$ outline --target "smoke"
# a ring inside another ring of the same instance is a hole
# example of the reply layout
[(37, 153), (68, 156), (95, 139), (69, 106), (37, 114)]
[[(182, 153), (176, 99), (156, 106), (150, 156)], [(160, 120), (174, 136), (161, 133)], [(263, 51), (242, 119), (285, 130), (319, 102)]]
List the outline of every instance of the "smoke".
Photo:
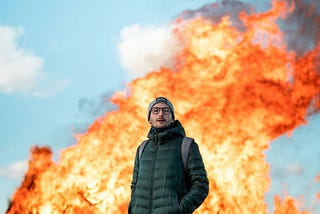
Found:
[(107, 112), (111, 111), (116, 110), (116, 106), (110, 102), (110, 98), (115, 93), (112, 91), (108, 92), (106, 92), (98, 96), (88, 97), (83, 97), (79, 99), (78, 104), (79, 114), (77, 118), (78, 119), (77, 121), (73, 123), (73, 132), (76, 133), (81, 133), (85, 131), (93, 121), (102, 116)]
[(293, 50), (299, 55), (303, 55), (309, 50), (314, 48), (317, 44), (319, 40), (319, 34), (320, 22), (319, 18), (320, 12), (320, 6), (318, 0), (293, 0), (292, 3), (294, 4), (295, 8), (294, 12), (289, 14), (285, 20), (279, 21), (281, 28), (285, 33), (286, 38), (289, 50)]
[(78, 105), (80, 111), (87, 115), (91, 117), (95, 117), (103, 115), (104, 113), (115, 109), (115, 107), (111, 102), (110, 104), (109, 100), (112, 94), (112, 92), (107, 92), (98, 97), (90, 97), (92, 98), (87, 97), (83, 97), (79, 100)]
[(231, 21), (233, 26), (238, 28), (239, 30), (243, 29), (243, 24), (239, 19), (239, 15), (241, 12), (245, 12), (249, 14), (253, 12), (256, 10), (250, 3), (238, 1), (230, 0), (222, 0), (224, 1), (219, 1), (214, 3), (205, 5), (198, 9), (194, 10), (186, 10), (176, 17), (179, 19), (180, 18), (187, 20), (192, 19), (200, 17), (210, 21), (212, 24), (216, 24), (220, 22), (223, 17), (229, 17), (230, 21)]
[(175, 58), (174, 57), (181, 49), (181, 45), (175, 36), (174, 36), (172, 31), (174, 26), (169, 26), (171, 25), (156, 27), (158, 26), (147, 26), (143, 27), (139, 25), (132, 25), (127, 27), (123, 28), (120, 34), (121, 39), (119, 44), (117, 48), (122, 66), (128, 71), (129, 77), (133, 79), (139, 77), (143, 77), (147, 73), (151, 71), (155, 71), (163, 67), (169, 68), (174, 70), (175, 62), (174, 64)]

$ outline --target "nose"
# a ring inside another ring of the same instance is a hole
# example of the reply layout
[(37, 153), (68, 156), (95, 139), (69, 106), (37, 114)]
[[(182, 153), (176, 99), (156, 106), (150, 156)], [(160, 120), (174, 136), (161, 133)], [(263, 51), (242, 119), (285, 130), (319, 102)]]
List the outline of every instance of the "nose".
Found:
[(163, 115), (163, 109), (160, 108), (159, 111), (159, 115)]

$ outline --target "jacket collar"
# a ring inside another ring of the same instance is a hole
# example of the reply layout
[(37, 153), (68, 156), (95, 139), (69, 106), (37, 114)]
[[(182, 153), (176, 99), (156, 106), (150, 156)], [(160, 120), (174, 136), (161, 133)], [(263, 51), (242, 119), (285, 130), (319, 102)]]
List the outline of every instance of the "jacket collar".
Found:
[(166, 142), (167, 140), (178, 137), (184, 137), (185, 135), (185, 131), (181, 124), (178, 120), (175, 120), (174, 122), (167, 127), (159, 129), (160, 128), (151, 127), (151, 128), (148, 134), (148, 138), (154, 142), (157, 143), (157, 142), (161, 144)]

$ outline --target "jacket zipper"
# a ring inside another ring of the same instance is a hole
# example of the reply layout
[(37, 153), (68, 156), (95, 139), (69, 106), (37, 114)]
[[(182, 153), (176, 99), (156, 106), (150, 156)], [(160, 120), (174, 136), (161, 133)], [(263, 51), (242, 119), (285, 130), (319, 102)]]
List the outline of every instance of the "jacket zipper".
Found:
[(154, 138), (155, 140), (155, 144), (156, 148), (154, 161), (152, 169), (152, 175), (151, 173), (152, 177), (151, 185), (152, 189), (151, 187), (150, 198), (150, 209), (152, 214), (153, 212), (153, 195), (154, 183), (155, 171), (155, 167), (158, 154), (158, 137), (156, 133)]

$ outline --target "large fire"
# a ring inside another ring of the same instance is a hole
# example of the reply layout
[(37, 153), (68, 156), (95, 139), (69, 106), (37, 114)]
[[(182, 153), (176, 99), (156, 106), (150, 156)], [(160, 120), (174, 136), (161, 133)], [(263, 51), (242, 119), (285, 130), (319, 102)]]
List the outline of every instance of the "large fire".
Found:
[[(288, 4), (284, 1), (274, 1), (269, 11), (258, 13), (240, 13), (239, 18), (243, 25), (241, 29), (235, 27), (227, 16), (216, 23), (200, 17), (184, 20), (180, 17), (175, 21), (177, 26), (175, 33), (184, 45), (184, 49), (175, 59), (177, 63), (175, 72), (163, 67), (160, 71), (150, 73), (143, 78), (133, 80), (125, 91), (114, 94), (111, 101), (118, 106), (118, 110), (109, 112), (94, 122), (85, 134), (79, 135), (77, 144), (62, 151), (58, 163), (52, 161), (52, 151), (46, 147), (32, 147), (28, 170), (24, 180), (13, 196), (7, 214), (23, 213), (126, 213), (130, 195), (130, 184), (132, 176), (133, 161), (137, 146), (145, 139), (149, 128), (146, 121), (146, 106), (156, 96), (165, 96), (174, 102), (177, 117), (185, 127), (188, 136), (194, 137), (200, 146), (210, 181), (210, 192), (208, 197), (196, 213), (267, 213), (268, 209), (264, 197), (270, 186), (269, 167), (264, 154), (273, 139), (305, 123), (305, 116), (317, 112), (320, 108), (320, 94), (319, 52), (320, 44), (315, 43), (302, 54), (288, 49), (285, 36), (275, 20), (287, 18), (300, 4)], [(297, 200), (291, 197), (283, 198), (274, 196), (274, 214), (295, 213), (310, 213), (299, 209)], [(313, 16), (317, 22), (315, 37), (315, 41), (319, 40), (319, 16)]]

